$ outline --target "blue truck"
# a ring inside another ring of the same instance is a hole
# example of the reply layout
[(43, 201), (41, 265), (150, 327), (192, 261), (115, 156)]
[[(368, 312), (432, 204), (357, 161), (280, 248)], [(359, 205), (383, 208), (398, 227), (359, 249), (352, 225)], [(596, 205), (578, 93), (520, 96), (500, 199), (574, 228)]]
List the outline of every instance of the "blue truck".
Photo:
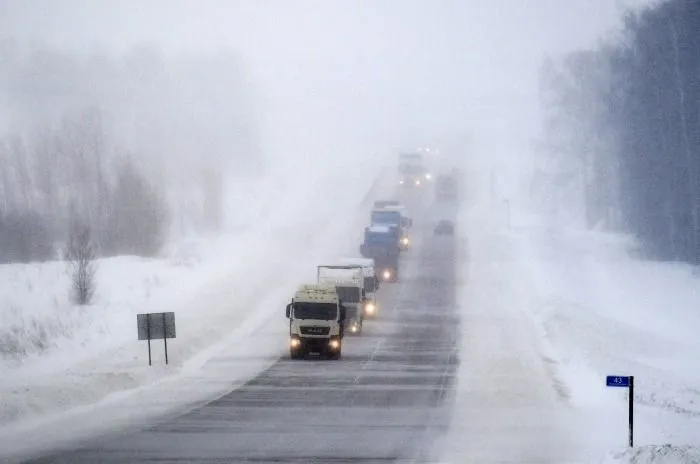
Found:
[(373, 258), (375, 267), (375, 275), (383, 282), (397, 282), (399, 271), (399, 265), (398, 261), (400, 252), (400, 229), (389, 225), (374, 225), (365, 228), (364, 241), (360, 247), (360, 253), (364, 258)]
[(390, 202), (377, 201), (372, 211), (370, 220), (372, 226), (382, 226), (399, 229), (397, 238), (400, 250), (406, 250), (410, 248), (411, 242), (409, 231), (412, 225), (412, 220), (404, 216), (404, 207), (397, 202), (393, 202), (386, 204)]

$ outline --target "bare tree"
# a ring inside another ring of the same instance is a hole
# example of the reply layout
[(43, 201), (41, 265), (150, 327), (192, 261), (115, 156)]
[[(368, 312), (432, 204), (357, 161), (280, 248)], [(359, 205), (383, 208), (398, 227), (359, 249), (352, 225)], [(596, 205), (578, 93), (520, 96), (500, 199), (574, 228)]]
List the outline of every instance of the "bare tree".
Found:
[(95, 260), (97, 252), (92, 239), (92, 234), (91, 227), (84, 223), (77, 221), (73, 221), (69, 235), (66, 257), (72, 272), (72, 288), (75, 303), (79, 305), (86, 305), (90, 303), (94, 295), (96, 267)]

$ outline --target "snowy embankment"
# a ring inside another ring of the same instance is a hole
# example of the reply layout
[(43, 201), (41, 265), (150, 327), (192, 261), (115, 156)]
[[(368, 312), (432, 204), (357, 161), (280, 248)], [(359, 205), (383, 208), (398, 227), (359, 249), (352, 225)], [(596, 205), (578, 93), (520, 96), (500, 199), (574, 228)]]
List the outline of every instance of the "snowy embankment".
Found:
[[(578, 431), (588, 437), (595, 450), (622, 448), (627, 440), (626, 393), (604, 387), (605, 375), (635, 375), (635, 444), (643, 448), (622, 453), (612, 452), (609, 459), (619, 455), (619, 462), (698, 462), (698, 452), (683, 446), (700, 446), (700, 292), (700, 280), (689, 265), (651, 262), (635, 258), (635, 244), (628, 238), (608, 234), (536, 227), (520, 229), (516, 235), (523, 260), (529, 264), (533, 295), (527, 306), (543, 329), (546, 340), (555, 348), (557, 369), (565, 380), (572, 405), (586, 414), (586, 419)], [(655, 447), (649, 445), (667, 443), (680, 447)]]
[[(642, 261), (634, 257), (631, 240), (609, 234), (576, 231), (543, 226), (543, 221), (524, 215), (514, 216), (511, 228), (493, 209), (474, 205), (462, 215), (464, 238), (468, 238), (469, 258), (463, 269), (461, 361), (452, 429), (441, 445), (445, 462), (580, 463), (700, 463), (700, 337), (700, 281), (689, 266)], [(635, 375), (635, 449), (627, 450), (627, 415), (625, 391), (605, 387), (605, 375)]]
[[(186, 247), (174, 247), (166, 259), (150, 260), (126, 257), (101, 260), (98, 270), (98, 290), (94, 305), (79, 309), (67, 303), (69, 283), (64, 264), (16, 265), (0, 268), (6, 283), (1, 295), (4, 311), (0, 312), (0, 338), (13, 356), (3, 356), (0, 383), (0, 448), (5, 453), (23, 452), (60, 444), (65, 440), (132, 423), (151, 415), (163, 414), (223, 392), (264, 368), (285, 352), (283, 306), (298, 283), (315, 279), (315, 266), (324, 260), (334, 260), (343, 254), (354, 254), (373, 197), (380, 194), (375, 184), (378, 168), (368, 171), (324, 177), (294, 185), (288, 175), (275, 178), (258, 190), (266, 197), (254, 200), (250, 189), (245, 200), (258, 202), (232, 234), (211, 240), (190, 241)], [(175, 310), (178, 338), (168, 342), (169, 366), (164, 365), (162, 342), (153, 342), (153, 366), (149, 368), (146, 343), (136, 341), (136, 313)], [(205, 366), (227, 349), (246, 358), (217, 378), (202, 373)], [(255, 332), (267, 324), (273, 328), (266, 339)]]

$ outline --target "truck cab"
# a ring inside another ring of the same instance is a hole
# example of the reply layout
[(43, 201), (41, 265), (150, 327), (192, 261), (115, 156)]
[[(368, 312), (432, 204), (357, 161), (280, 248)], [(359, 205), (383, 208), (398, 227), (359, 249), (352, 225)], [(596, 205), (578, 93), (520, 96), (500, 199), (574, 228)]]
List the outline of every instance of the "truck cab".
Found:
[(457, 179), (455, 174), (450, 173), (448, 174), (442, 174), (437, 177), (435, 187), (435, 196), (437, 201), (442, 202), (454, 202), (458, 201)]
[(411, 239), (409, 230), (412, 226), (412, 220), (405, 216), (405, 208), (401, 205), (388, 205), (380, 207), (376, 207), (372, 210), (370, 220), (372, 226), (379, 226), (394, 227), (399, 230), (399, 235), (397, 239), (401, 250), (408, 250), (411, 246)]
[(307, 284), (301, 285), (286, 308), (286, 316), (289, 320), (290, 354), (291, 359), (299, 359), (311, 353), (317, 353), (322, 356), (335, 360), (340, 359), (342, 350), (342, 341), (344, 333), (345, 310), (333, 285), (325, 284)]
[(375, 274), (381, 282), (397, 282), (399, 270), (398, 263), (398, 258), (400, 253), (399, 242), (399, 230), (395, 227), (374, 225), (365, 229), (364, 241), (360, 247), (360, 254), (365, 258), (370, 258), (374, 260), (375, 270)]
[(354, 265), (350, 266), (344, 265), (322, 265), (317, 267), (317, 282), (320, 284), (334, 284), (340, 303), (346, 308), (345, 317), (345, 324), (350, 334), (360, 334), (362, 330), (364, 314), (364, 306), (366, 302), (366, 293), (364, 287), (364, 279), (362, 267)]
[(361, 258), (341, 258), (339, 261), (341, 265), (348, 266), (359, 266), (363, 273), (364, 281), (365, 298), (364, 305), (364, 317), (371, 318), (376, 318), (379, 309), (376, 297), (376, 293), (379, 288), (379, 280), (376, 274), (374, 258)]

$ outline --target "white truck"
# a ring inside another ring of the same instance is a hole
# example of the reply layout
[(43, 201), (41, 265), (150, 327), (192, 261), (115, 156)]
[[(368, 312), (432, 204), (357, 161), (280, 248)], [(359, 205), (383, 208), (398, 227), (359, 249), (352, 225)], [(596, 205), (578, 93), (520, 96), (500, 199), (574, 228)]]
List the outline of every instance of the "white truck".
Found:
[(339, 298), (346, 311), (345, 318), (346, 326), (351, 334), (358, 334), (362, 332), (363, 318), (363, 307), (366, 301), (363, 272), (361, 267), (357, 266), (321, 265), (317, 267), (317, 283), (321, 284), (324, 283), (334, 284)]
[(339, 259), (339, 264), (346, 266), (359, 266), (363, 271), (365, 295), (366, 299), (364, 306), (364, 317), (371, 318), (376, 318), (379, 309), (376, 297), (376, 293), (379, 288), (379, 280), (376, 275), (374, 258), (353, 257)]
[(344, 335), (345, 309), (341, 303), (335, 285), (331, 284), (306, 284), (299, 287), (290, 303), (286, 306), (286, 316), (289, 320), (290, 354), (291, 359), (299, 359), (310, 353), (317, 353), (322, 356), (335, 360), (340, 359), (342, 350), (342, 340)]

